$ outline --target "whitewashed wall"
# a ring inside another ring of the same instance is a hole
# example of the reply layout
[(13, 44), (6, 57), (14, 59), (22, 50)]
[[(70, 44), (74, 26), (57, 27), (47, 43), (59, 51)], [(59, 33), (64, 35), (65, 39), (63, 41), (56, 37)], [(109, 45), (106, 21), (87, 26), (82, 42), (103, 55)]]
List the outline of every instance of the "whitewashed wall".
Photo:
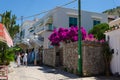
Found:
[[(75, 9), (65, 8), (59, 7), (55, 9), (52, 10), (55, 10), (55, 13), (50, 15), (53, 15), (53, 25), (57, 27), (69, 27), (69, 17), (76, 17), (76, 19), (78, 15), (78, 11)], [(85, 28), (88, 32), (93, 26), (93, 20), (96, 19), (100, 19), (101, 23), (108, 23), (108, 19), (106, 14), (98, 13), (94, 12), (84, 11), (82, 9), (81, 14), (81, 26), (85, 27)]]
[(119, 30), (115, 30), (110, 32), (105, 33), (106, 35), (106, 41), (107, 39), (108, 41), (107, 36), (109, 36), (109, 45), (111, 49), (114, 49), (114, 52), (112, 56), (111, 65), (110, 65), (112, 73), (114, 74), (119, 73), (120, 76), (120, 29), (117, 29)]

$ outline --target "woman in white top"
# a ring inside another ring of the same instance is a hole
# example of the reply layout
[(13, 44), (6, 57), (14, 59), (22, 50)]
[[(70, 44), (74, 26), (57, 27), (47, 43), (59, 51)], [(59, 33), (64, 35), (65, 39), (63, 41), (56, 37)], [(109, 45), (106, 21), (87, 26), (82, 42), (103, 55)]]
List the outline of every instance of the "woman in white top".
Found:
[(23, 65), (24, 63), (27, 67), (27, 53), (25, 53), (23, 59)]

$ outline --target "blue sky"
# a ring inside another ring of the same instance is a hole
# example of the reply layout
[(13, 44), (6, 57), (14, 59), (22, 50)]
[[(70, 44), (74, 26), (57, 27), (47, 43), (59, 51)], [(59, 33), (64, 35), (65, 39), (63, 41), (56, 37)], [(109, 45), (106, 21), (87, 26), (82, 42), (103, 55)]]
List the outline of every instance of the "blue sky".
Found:
[[(13, 15), (14, 14), (18, 17), (16, 18), (20, 18), (22, 16), (26, 17), (29, 16), (40, 13), (44, 11), (49, 10), (57, 6), (60, 6), (67, 3), (71, 1), (74, 1), (72, 0), (0, 0), (0, 14), (6, 11), (6, 10), (9, 11), (11, 10)], [(117, 6), (120, 6), (120, 0), (81, 0), (81, 9), (84, 10), (89, 11), (96, 12), (100, 13), (107, 9), (113, 8)], [(64, 7), (72, 8), (76, 8), (77, 10), (77, 1), (73, 3), (66, 6)], [(39, 17), (44, 16), (42, 15), (38, 15), (40, 16), (36, 16)], [(27, 20), (29, 20), (28, 18)]]

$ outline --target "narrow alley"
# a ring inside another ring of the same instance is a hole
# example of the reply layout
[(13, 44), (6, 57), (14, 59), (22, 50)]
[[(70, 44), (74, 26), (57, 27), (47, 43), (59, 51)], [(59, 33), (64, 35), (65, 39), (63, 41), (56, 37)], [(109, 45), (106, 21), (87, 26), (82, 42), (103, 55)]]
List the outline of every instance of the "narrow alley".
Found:
[(10, 72), (8, 75), (8, 80), (119, 80), (120, 78), (118, 77), (85, 77), (81, 78), (73, 74), (71, 74), (67, 72), (57, 69), (55, 69), (45, 66), (39, 67), (41, 66), (27, 66), (27, 67), (25, 66), (15, 67), (15, 64), (13, 67), (13, 72)]
[(9, 73), (8, 78), (8, 80), (82, 80), (77, 78), (80, 78), (75, 75), (59, 70), (56, 70), (49, 67), (44, 66), (42, 67), (36, 66), (32, 66), (24, 67), (26, 66), (22, 66), (18, 67), (15, 67), (13, 72)]

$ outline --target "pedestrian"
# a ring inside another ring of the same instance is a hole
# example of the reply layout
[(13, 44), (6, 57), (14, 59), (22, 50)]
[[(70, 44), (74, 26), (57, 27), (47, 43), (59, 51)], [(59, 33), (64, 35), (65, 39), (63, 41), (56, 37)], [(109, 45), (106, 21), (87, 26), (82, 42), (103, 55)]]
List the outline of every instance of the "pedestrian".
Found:
[(30, 64), (30, 50), (27, 55), (27, 63)]
[(19, 67), (21, 64), (21, 59), (20, 61), (21, 57), (19, 52), (17, 56), (17, 66)]
[(26, 65), (27, 67), (27, 53), (25, 53), (23, 57), (23, 65)]
[(24, 53), (23, 50), (20, 55), (21, 55), (21, 65), (23, 65), (23, 61)]
[(17, 62), (17, 55), (19, 54), (15, 53), (15, 57), (14, 57), (16, 64)]
[(31, 54), (31, 60), (32, 64), (34, 64), (35, 58), (35, 54), (34, 49), (33, 47)]

